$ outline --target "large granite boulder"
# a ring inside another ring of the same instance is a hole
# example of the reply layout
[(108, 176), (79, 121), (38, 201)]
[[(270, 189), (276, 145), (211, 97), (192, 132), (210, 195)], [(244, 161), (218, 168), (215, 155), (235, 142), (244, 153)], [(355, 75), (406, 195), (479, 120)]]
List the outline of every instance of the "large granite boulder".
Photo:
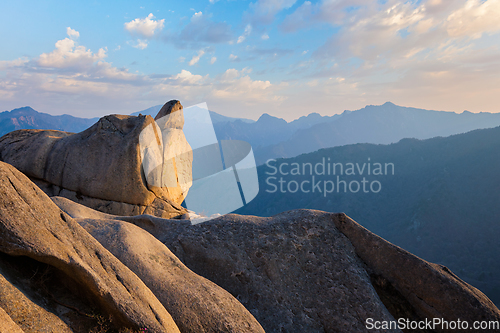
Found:
[[(294, 210), (268, 218), (250, 216), (228, 215), (200, 224), (193, 225), (148, 216), (120, 217), (149, 231), (165, 244), (186, 266), (230, 292), (253, 314), (267, 332), (376, 332), (366, 328), (369, 318), (378, 321), (401, 319), (417, 322), (438, 318), (448, 321), (467, 321), (470, 326), (465, 332), (473, 332), (472, 325), (475, 321), (500, 322), (500, 311), (482, 292), (461, 280), (446, 267), (427, 262), (388, 242), (367, 230), (344, 214), (335, 214), (309, 210)], [(436, 327), (437, 332), (452, 332), (455, 330)], [(484, 332), (496, 332), (494, 328)], [(424, 329), (418, 332), (429, 332)]]
[[(11, 275), (10, 280), (17, 278), (29, 265), (43, 265), (41, 269), (36, 268), (28, 283), (18, 282), (20, 286), (36, 286), (32, 280), (45, 280), (49, 278), (45, 275), (39, 275), (40, 270), (47, 270), (57, 277), (58, 285), (68, 285), (68, 289), (79, 290), (90, 303), (95, 304), (100, 314), (105, 318), (111, 317), (115, 325), (136, 329), (145, 328), (153, 332), (179, 332), (179, 329), (168, 312), (151, 291), (135, 274), (116, 258), (69, 216), (63, 212), (37, 187), (23, 174), (10, 165), (0, 162), (0, 253), (0, 267), (2, 274), (8, 269)], [(53, 325), (63, 325), (39, 308), (48, 306), (46, 300), (42, 299), (31, 310), (19, 305), (23, 297), (19, 297), (12, 306), (2, 306), (3, 310), (20, 326), (24, 321), (16, 321), (20, 311), (28, 311), (33, 313), (32, 317), (37, 313), (41, 321), (50, 320)], [(63, 293), (59, 297), (49, 290), (53, 302), (66, 303), (60, 298), (67, 297), (68, 293)], [(61, 329), (40, 329), (39, 332), (65, 332), (64, 324)], [(0, 294), (0, 298), (13, 296), (17, 291), (12, 288), (6, 288), (13, 292)], [(25, 304), (31, 304), (37, 297), (29, 297)], [(4, 281), (0, 285), (10, 286)], [(12, 261), (13, 256), (20, 258)], [(17, 269), (20, 273), (13, 274)]]
[[(164, 242), (191, 269), (226, 289), (244, 305), (258, 320), (266, 332), (367, 332), (364, 320), (370, 317), (388, 321), (394, 319), (380, 299), (371, 283), (367, 268), (358, 257), (348, 239), (336, 230), (330, 219), (324, 219), (325, 214), (312, 214), (297, 212), (276, 219), (229, 215), (194, 226), (188, 221), (163, 219), (145, 215), (130, 217), (115, 217), (142, 227)], [(92, 211), (62, 198), (52, 198), (62, 209), (79, 221), (88, 216), (95, 220), (110, 217)], [(96, 235), (105, 244), (116, 242)], [(111, 246), (121, 249), (125, 248), (118, 243)], [(86, 227), (92, 234), (100, 232)], [(386, 330), (372, 330), (372, 332), (386, 332)], [(112, 238), (112, 232), (107, 232), (107, 237)]]
[[(212, 282), (194, 273), (188, 268), (162, 243), (144, 230), (149, 228), (140, 228), (133, 224), (140, 224), (139, 219), (153, 228), (155, 223), (147, 223), (148, 219), (153, 219), (168, 224), (172, 223), (184, 225), (191, 225), (190, 220), (168, 220), (146, 215), (127, 217), (115, 216), (96, 211), (62, 197), (52, 197), (53, 202), (71, 216), (105, 247), (139, 276), (158, 298), (173, 317), (182, 332), (202, 333), (207, 332), (264, 332), (261, 326), (247, 309), (229, 293)], [(134, 223), (123, 222), (131, 218)]]
[[(141, 132), (139, 139), (141, 155), (143, 162), (143, 169), (149, 189), (161, 197), (166, 197), (171, 198), (177, 203), (181, 204), (188, 192), (192, 184), (192, 169), (193, 155), (192, 150), (183, 132), (184, 121), (183, 108), (180, 102), (175, 99), (166, 103), (160, 110), (155, 118), (155, 126), (149, 126)], [(157, 136), (161, 133), (161, 137)]]
[(76, 134), (49, 130), (22, 130), (11, 132), (0, 138), (0, 159), (14, 166), (31, 178), (36, 184), (50, 196), (56, 195), (65, 197), (103, 212), (119, 215), (127, 215), (148, 214), (168, 218), (184, 214), (186, 210), (180, 206), (191, 185), (191, 173), (192, 153), (182, 131), (183, 118), (182, 107), (179, 102), (170, 103), (163, 112), (164, 116), (155, 120), (149, 116), (135, 116), (112, 115), (101, 118), (96, 124), (84, 131)]
[[(23, 283), (17, 286), (10, 282), (6, 277), (20, 281), (19, 274), (9, 274), (7, 266), (8, 262), (3, 255), (0, 261), (0, 333), (21, 332), (44, 332), (42, 331), (52, 332), (71, 333), (72, 331), (68, 325), (54, 313), (45, 309), (43, 304), (38, 304), (31, 299), (32, 298), (26, 285), (30, 283), (23, 280)], [(3, 329), (1, 325), (6, 325)]]
[(14, 322), (2, 308), (0, 308), (0, 333), (24, 333), (22, 329)]
[(212, 282), (194, 273), (175, 257), (167, 247), (146, 231), (130, 223), (122, 221), (106, 219), (76, 219), (82, 226), (116, 257), (134, 272), (146, 284), (165, 307), (183, 333), (264, 333), (262, 327), (247, 309), (229, 293)]

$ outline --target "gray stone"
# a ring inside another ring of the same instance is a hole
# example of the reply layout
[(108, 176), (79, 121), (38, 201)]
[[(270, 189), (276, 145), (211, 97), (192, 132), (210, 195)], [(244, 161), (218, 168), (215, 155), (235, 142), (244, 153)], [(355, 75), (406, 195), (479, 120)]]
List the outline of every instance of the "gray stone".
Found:
[[(176, 111), (163, 119), (173, 118), (163, 132), (157, 131), (158, 126), (151, 116), (135, 116), (112, 115), (101, 118), (96, 124), (84, 131), (76, 134), (47, 130), (22, 130), (11, 132), (0, 138), (0, 159), (14, 166), (33, 180), (49, 195), (65, 196), (75, 201), (105, 212), (118, 215), (133, 215), (145, 213), (167, 218), (185, 214), (186, 210), (180, 206), (191, 185), (191, 173), (192, 153), (182, 131), (183, 117), (181, 104), (176, 102), (171, 110)], [(139, 139), (149, 132), (154, 140), (150, 140), (153, 149), (145, 149)], [(159, 173), (159, 182), (148, 182), (149, 177), (153, 177)], [(145, 170), (151, 165), (158, 170)]]
[(53, 267), (72, 278), (101, 309), (106, 316), (111, 316), (118, 325), (137, 329), (144, 327), (153, 332), (180, 332), (170, 315), (154, 295), (135, 274), (110, 253), (69, 216), (63, 212), (37, 187), (23, 174), (10, 165), (0, 162), (0, 241), (0, 251), (10, 256), (24, 256)]
[(167, 247), (149, 233), (134, 225), (126, 222), (107, 219), (76, 219), (80, 224), (106, 248), (137, 275), (152, 291), (170, 313), (181, 331), (187, 333), (246, 332), (265, 333), (261, 326), (245, 307), (226, 291), (208, 280), (194, 273), (175, 257)]

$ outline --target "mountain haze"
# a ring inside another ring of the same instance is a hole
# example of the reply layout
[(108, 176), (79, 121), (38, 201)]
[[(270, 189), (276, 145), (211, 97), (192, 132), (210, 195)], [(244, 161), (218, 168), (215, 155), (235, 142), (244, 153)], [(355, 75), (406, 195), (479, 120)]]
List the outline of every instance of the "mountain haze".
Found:
[(251, 144), (255, 151), (261, 152), (262, 148), (265, 152), (266, 147), (289, 139), (298, 131), (308, 129), (315, 125), (340, 119), (340, 115), (328, 116), (322, 116), (317, 113), (312, 113), (306, 116), (303, 116), (293, 121), (289, 122), (283, 119), (272, 116), (268, 114), (264, 114), (255, 122), (251, 123), (247, 123), (240, 121), (214, 123), (215, 132), (219, 140), (242, 140)]
[[(214, 124), (219, 123), (231, 122), (240, 121), (244, 123), (253, 123), (254, 121), (249, 119), (243, 118), (237, 118), (224, 116), (212, 111), (209, 111), (211, 119)], [(155, 117), (159, 110), (161, 109), (162, 105), (157, 105), (141, 111), (131, 113), (131, 115), (136, 116), (140, 114), (145, 115), (151, 115), (149, 116)]]
[[(500, 200), (498, 194), (500, 189), (500, 126), (447, 137), (439, 137), (425, 140), (405, 139), (390, 145), (357, 144), (325, 149), (287, 159), (279, 159), (258, 167), (260, 191), (256, 198), (236, 213), (269, 217), (280, 212), (298, 208), (318, 209), (328, 211), (341, 211), (362, 222), (363, 226), (422, 258), (448, 266), (462, 278), (478, 287), (496, 303), (500, 303), (500, 267), (496, 258), (500, 257)], [(330, 174), (321, 175), (323, 163), (330, 164)], [(340, 163), (344, 166), (343, 173), (338, 165), (334, 176), (332, 163)], [(354, 175), (347, 175), (348, 163), (353, 163)], [(299, 165), (299, 175), (291, 175), (293, 167)], [(382, 164), (382, 172), (375, 172), (377, 162)], [(313, 193), (312, 183), (322, 182)], [(312, 174), (307, 163), (311, 163), (317, 172), (313, 169)], [(348, 187), (352, 181), (357, 181), (352, 186), (352, 192)], [(363, 178), (367, 181), (365, 190), (362, 184)], [(327, 190), (333, 193), (324, 193), (325, 183)], [(299, 186), (304, 182), (304, 186), (302, 191)], [(282, 177), (283, 187), (279, 182)], [(386, 163), (390, 166), (385, 170)]]
[[(500, 125), (500, 113), (473, 113), (466, 111), (460, 114), (452, 112), (436, 111), (398, 106), (389, 102), (378, 106), (371, 105), (356, 111), (345, 111), (341, 114), (330, 116), (322, 116), (315, 112), (290, 122), (264, 113), (257, 121), (241, 118), (226, 117), (215, 112), (209, 111), (218, 140), (242, 140), (251, 143), (258, 166), (270, 158), (291, 157), (325, 148), (357, 143), (365, 143), (386, 144), (396, 142), (404, 138), (426, 139), (437, 136), (447, 136), (466, 132), (475, 129), (496, 127)], [(89, 127), (96, 122), (98, 118), (87, 119), (67, 115), (55, 116), (38, 112), (28, 107), (0, 113), (0, 136), (17, 129), (52, 129), (73, 132), (79, 132)], [(141, 114), (155, 116), (162, 105), (158, 105), (130, 114), (135, 116)]]
[(56, 116), (36, 111), (30, 107), (24, 107), (0, 113), (0, 137), (11, 131), (21, 129), (45, 129), (60, 130), (70, 132), (79, 132), (89, 127), (96, 122), (100, 118), (80, 118), (65, 114), (65, 115)]
[(436, 111), (398, 106), (392, 103), (388, 102), (379, 106), (371, 105), (359, 110), (351, 112), (345, 112), (337, 118), (321, 122), (308, 128), (297, 129), (290, 138), (279, 143), (271, 144), (256, 150), (257, 164), (263, 164), (268, 158), (291, 157), (325, 148), (357, 143), (366, 143), (387, 144), (396, 142), (404, 138), (426, 139), (438, 136), (447, 136), (467, 132), (475, 129), (496, 127), (500, 125), (500, 114), (494, 113), (473, 113), (466, 111), (460, 114), (452, 112)]

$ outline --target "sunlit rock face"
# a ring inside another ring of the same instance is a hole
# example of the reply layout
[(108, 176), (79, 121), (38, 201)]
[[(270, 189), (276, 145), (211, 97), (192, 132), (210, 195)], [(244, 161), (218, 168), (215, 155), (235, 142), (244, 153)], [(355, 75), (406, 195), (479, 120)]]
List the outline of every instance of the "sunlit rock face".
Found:
[(185, 209), (180, 206), (191, 185), (191, 174), (192, 156), (191, 149), (182, 131), (183, 122), (182, 105), (177, 101), (170, 101), (161, 109), (155, 120), (150, 116), (138, 116), (112, 115), (106, 116), (86, 130), (77, 134), (50, 130), (22, 130), (11, 132), (0, 138), (0, 160), (9, 163), (27, 175), (43, 190), (50, 196), (58, 195), (106, 213), (118, 215), (131, 215), (148, 214), (166, 218), (170, 218), (187, 213)]
[(139, 137), (141, 156), (143, 163), (143, 169), (149, 189), (160, 196), (165, 196), (170, 198), (180, 204), (186, 196), (192, 184), (192, 168), (193, 156), (191, 147), (186, 139), (183, 130), (184, 122), (183, 107), (179, 101), (173, 100), (164, 105), (155, 118), (155, 122), (148, 125), (141, 133)]

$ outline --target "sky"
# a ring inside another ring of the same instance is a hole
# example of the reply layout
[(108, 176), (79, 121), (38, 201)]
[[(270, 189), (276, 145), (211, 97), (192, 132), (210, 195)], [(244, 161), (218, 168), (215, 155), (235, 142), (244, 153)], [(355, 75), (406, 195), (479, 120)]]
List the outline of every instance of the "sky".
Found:
[(0, 15), (0, 112), (26, 106), (54, 115), (69, 114), (80, 117), (95, 117), (113, 113), (128, 114), (178, 98), (185, 107), (206, 101), (209, 109), (227, 116), (256, 119), (264, 113), (290, 120), (315, 112), (330, 115), (390, 101), (399, 105), (446, 111), (500, 112), (500, 0), (435, 0), (403, 1), (381, 0), (331, 0), (309, 1), (282, 0), (118, 1), (19, 1), (3, 2)]

